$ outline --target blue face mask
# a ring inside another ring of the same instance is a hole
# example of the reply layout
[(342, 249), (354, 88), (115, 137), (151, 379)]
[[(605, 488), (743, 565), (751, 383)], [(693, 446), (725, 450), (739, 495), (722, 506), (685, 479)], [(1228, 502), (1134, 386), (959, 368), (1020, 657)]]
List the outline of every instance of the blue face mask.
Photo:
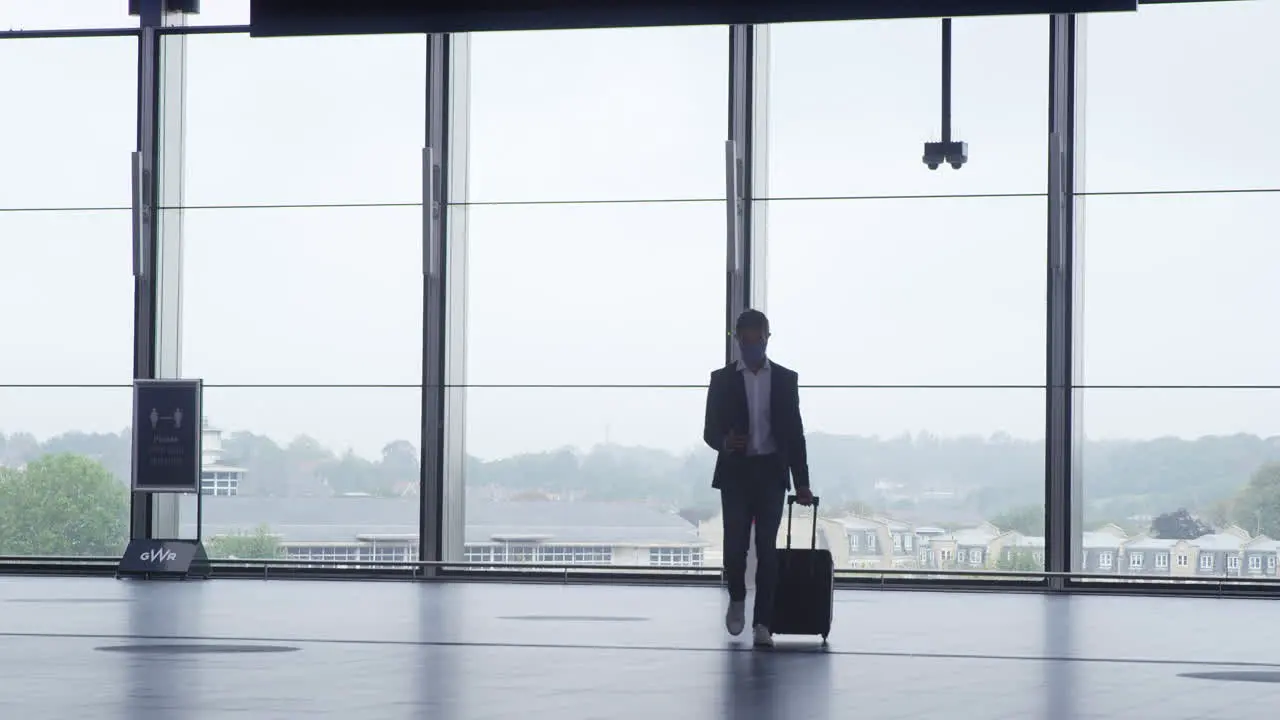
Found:
[(740, 355), (744, 363), (751, 367), (758, 367), (762, 365), (766, 357), (767, 341), (762, 340), (758, 342), (739, 342)]

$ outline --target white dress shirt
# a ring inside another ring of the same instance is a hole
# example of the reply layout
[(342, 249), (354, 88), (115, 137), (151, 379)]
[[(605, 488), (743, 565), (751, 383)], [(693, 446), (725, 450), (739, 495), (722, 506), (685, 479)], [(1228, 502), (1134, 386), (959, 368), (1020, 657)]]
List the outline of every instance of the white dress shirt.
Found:
[(746, 391), (749, 421), (749, 435), (747, 449), (747, 456), (766, 455), (774, 453), (777, 449), (771, 426), (771, 366), (767, 358), (761, 368), (754, 372), (739, 359), (737, 367), (742, 375)]

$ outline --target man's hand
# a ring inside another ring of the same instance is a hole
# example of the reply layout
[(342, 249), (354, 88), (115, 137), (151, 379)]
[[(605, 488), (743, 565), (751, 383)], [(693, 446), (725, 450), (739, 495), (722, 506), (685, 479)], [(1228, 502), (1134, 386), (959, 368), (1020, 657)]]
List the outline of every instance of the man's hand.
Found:
[(803, 506), (810, 506), (813, 502), (813, 493), (809, 487), (805, 486), (806, 487), (797, 487), (795, 491), (796, 501)]
[(734, 430), (730, 430), (725, 440), (725, 449), (730, 452), (737, 452), (746, 451), (748, 439), (745, 434), (739, 434)]

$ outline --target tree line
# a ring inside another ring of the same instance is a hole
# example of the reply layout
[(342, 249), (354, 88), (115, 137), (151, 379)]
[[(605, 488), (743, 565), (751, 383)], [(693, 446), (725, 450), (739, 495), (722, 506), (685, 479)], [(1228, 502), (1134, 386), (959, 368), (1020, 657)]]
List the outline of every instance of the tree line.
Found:
[[(943, 438), (925, 434), (886, 438), (812, 434), (809, 438), (813, 479), (830, 511), (879, 512), (920, 524), (960, 527), (984, 520), (1031, 535), (1043, 535), (1043, 443), (1004, 436)], [(1180, 511), (1209, 529), (1234, 522), (1252, 533), (1280, 537), (1280, 438), (1237, 435), (1201, 438), (1087, 442), (1082, 450), (1086, 526), (1115, 522), (1133, 533), (1153, 531), (1150, 520)], [(127, 534), (127, 486), (130, 464), (130, 437), (123, 433), (67, 433), (41, 441), (26, 433), (0, 434), (0, 554), (114, 554)], [(650, 448), (603, 445), (584, 452), (563, 448), (493, 460), (467, 459), (468, 491), (472, 497), (574, 499), (645, 502), (666, 507), (696, 521), (716, 511), (716, 498), (709, 485), (714, 456), (702, 448), (681, 454)], [(304, 435), (283, 443), (249, 431), (225, 435), (222, 463), (246, 469), (240, 492), (245, 495), (285, 497), (359, 494), (388, 497), (415, 492), (419, 477), (418, 450), (414, 443), (399, 439), (385, 445), (377, 457), (367, 458), (351, 451), (337, 452)]]

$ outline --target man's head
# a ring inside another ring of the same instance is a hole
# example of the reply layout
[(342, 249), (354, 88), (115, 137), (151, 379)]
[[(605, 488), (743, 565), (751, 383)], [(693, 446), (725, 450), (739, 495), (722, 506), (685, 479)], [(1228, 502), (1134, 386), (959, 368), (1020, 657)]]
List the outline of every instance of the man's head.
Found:
[(768, 339), (770, 335), (768, 318), (761, 311), (750, 309), (743, 312), (737, 319), (734, 332), (743, 362), (750, 367), (757, 368), (762, 365), (765, 359)]

